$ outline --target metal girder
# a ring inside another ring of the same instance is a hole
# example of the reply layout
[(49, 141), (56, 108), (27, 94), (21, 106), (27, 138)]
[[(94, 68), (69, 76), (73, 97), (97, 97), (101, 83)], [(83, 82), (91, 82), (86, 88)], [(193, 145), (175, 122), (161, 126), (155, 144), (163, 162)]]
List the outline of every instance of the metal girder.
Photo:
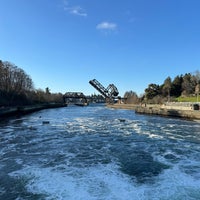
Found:
[(110, 85), (106, 88), (99, 82), (95, 79), (91, 80), (88, 82), (97, 90), (107, 99), (110, 99), (107, 101), (111, 102), (115, 100), (114, 99), (118, 96), (119, 93), (115, 85), (113, 84), (108, 84)]
[(86, 96), (81, 92), (66, 92), (64, 95), (65, 98), (86, 98)]
[(80, 103), (80, 101), (85, 103), (89, 102), (87, 101), (87, 97), (81, 92), (66, 92), (63, 96), (64, 101), (65, 103), (67, 99), (68, 102), (74, 102), (79, 101)]

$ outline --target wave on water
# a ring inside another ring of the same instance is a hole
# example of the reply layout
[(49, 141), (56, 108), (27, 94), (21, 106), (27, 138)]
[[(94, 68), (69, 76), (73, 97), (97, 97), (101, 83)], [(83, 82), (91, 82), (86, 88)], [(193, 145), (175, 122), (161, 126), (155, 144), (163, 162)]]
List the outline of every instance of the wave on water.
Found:
[[(52, 200), (147, 200), (154, 199), (165, 200), (175, 200), (179, 199), (196, 200), (200, 198), (200, 164), (199, 129), (200, 125), (198, 123), (181, 120), (139, 115), (134, 114), (133, 111), (108, 109), (102, 106), (93, 107), (91, 106), (85, 108), (73, 107), (43, 111), (26, 116), (17, 121), (13, 118), (8, 124), (0, 126), (0, 199), (8, 200), (12, 199), (19, 200), (39, 200), (43, 199)], [(50, 123), (42, 123), (47, 120)]]
[(83, 169), (74, 169), (66, 168), (62, 166), (62, 170), (53, 168), (47, 168), (27, 167), (20, 171), (15, 172), (9, 175), (16, 178), (27, 179), (26, 189), (33, 194), (42, 195), (46, 199), (53, 199), (62, 200), (66, 199), (77, 200), (82, 200), (86, 199), (91, 200), (95, 199), (116, 200), (132, 199), (136, 200), (159, 199), (166, 200), (170, 199), (174, 200), (181, 199), (198, 199), (200, 195), (199, 185), (200, 181), (186, 174), (180, 172), (180, 169), (176, 166), (165, 171), (156, 178), (156, 182), (152, 184), (137, 184), (128, 176), (119, 171), (118, 167), (113, 164), (106, 165), (102, 165)]

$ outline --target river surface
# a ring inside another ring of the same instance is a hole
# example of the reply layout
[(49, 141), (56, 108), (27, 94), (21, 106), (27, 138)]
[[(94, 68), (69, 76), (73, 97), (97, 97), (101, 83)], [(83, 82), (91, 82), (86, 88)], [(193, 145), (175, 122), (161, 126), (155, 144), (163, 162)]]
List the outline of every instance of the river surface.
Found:
[(200, 123), (179, 119), (135, 114), (134, 111), (109, 109), (102, 105), (84, 107), (72, 106), (62, 108), (45, 110), (37, 112), (17, 118), (12, 118), (6, 121), (0, 122), (0, 199), (5, 200), (126, 200), (193, 200), (200, 199)]

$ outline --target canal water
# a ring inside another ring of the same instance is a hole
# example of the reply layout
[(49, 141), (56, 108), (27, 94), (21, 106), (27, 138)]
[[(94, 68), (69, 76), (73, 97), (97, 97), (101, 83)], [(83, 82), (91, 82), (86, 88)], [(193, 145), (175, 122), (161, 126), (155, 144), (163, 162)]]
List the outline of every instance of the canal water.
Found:
[(63, 108), (44, 110), (17, 118), (13, 118), (0, 123), (0, 199), (5, 200), (99, 200), (190, 200), (200, 199), (200, 123), (178, 119), (154, 116), (140, 115), (135, 114), (134, 111), (109, 109), (102, 105), (94, 105), (96, 106), (81, 107), (71, 106)]

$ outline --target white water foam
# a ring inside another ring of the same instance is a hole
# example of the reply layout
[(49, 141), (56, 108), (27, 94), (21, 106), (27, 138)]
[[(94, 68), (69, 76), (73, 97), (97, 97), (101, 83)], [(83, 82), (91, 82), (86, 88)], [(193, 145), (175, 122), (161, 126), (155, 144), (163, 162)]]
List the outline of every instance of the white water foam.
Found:
[(50, 200), (54, 199), (57, 200), (63, 200), (67, 199), (72, 200), (111, 200), (139, 200), (160, 199), (164, 200), (173, 199), (175, 200), (180, 199), (180, 200), (185, 199), (190, 200), (198, 199), (200, 195), (200, 180), (196, 180), (195, 178), (180, 171), (179, 167), (175, 166), (166, 170), (156, 178), (156, 183), (148, 184), (141, 184), (139, 185), (135, 183), (133, 177), (124, 174), (118, 169), (117, 165), (111, 164), (106, 165), (100, 165), (93, 167), (81, 169), (66, 167), (62, 166), (62, 171), (57, 168), (50, 168), (28, 167), (10, 174), (13, 177), (17, 178), (22, 177), (26, 177), (30, 180), (26, 187), (28, 191), (34, 194), (42, 194), (47, 195), (45, 199)]
[(153, 128), (153, 126), (155, 129), (155, 126), (154, 126), (153, 125), (151, 129), (147, 130), (142, 129), (143, 124), (142, 124), (138, 122), (137, 123), (133, 122), (132, 123), (132, 127), (133, 129), (137, 134), (149, 136), (147, 137), (152, 138), (161, 139), (164, 137), (160, 135), (156, 133), (156, 132)]
[(154, 195), (156, 196), (160, 196), (161, 199), (175, 199), (173, 200), (180, 199), (185, 199), (190, 200), (195, 199), (199, 199), (200, 195), (200, 180), (197, 180), (193, 177), (180, 171), (179, 167), (180, 166), (176, 165), (172, 168), (164, 171), (164, 173), (160, 175), (159, 179), (161, 180), (157, 183), (157, 188)]
[(115, 169), (115, 166), (111, 165), (106, 166), (99, 166), (86, 169), (72, 169), (75, 171), (67, 171), (69, 172), (60, 171), (50, 168), (26, 168), (20, 171), (9, 174), (14, 177), (19, 178), (19, 176), (26, 177), (31, 180), (27, 186), (27, 190), (35, 194), (44, 194), (48, 196), (44, 199), (51, 199), (62, 200), (67, 199), (74, 200), (107, 199), (119, 199), (117, 200), (126, 199), (131, 199), (132, 196), (134, 196), (136, 191), (132, 190), (132, 187), (128, 178)]

